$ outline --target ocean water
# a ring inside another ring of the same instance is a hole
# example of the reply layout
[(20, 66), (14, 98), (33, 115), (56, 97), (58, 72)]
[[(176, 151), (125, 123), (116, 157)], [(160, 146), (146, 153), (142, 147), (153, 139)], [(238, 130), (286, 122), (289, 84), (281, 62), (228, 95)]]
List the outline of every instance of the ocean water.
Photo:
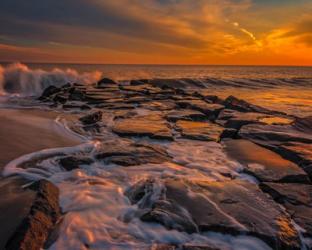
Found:
[[(257, 67), (235, 66), (194, 66), (110, 65), (26, 64), (4, 64), (0, 65), (0, 75), (1, 107), (19, 108), (32, 107), (41, 112), (28, 112), (24, 111), (14, 112), (0, 109), (4, 117), (9, 117), (13, 128), (10, 134), (6, 133), (9, 141), (12, 137), (10, 150), (16, 150), (15, 142), (20, 148), (20, 152), (28, 152), (29, 146), (13, 131), (33, 131), (33, 136), (44, 136), (44, 132), (38, 134), (38, 126), (52, 131), (65, 138), (77, 141), (77, 146), (56, 146), (43, 138), (39, 139), (47, 144), (45, 149), (18, 156), (6, 165), (2, 174), (5, 176), (18, 175), (30, 180), (47, 179), (57, 185), (60, 191), (60, 205), (65, 215), (60, 227), (59, 238), (49, 249), (53, 250), (66, 249), (150, 249), (154, 243), (182, 244), (186, 243), (215, 245), (223, 249), (238, 250), (266, 250), (271, 248), (260, 239), (245, 235), (234, 236), (211, 232), (204, 234), (190, 234), (167, 229), (159, 224), (142, 222), (137, 216), (138, 206), (131, 204), (124, 194), (127, 189), (139, 181), (151, 178), (158, 180), (153, 187), (156, 194), (164, 188), (163, 179), (168, 177), (185, 178), (194, 182), (199, 180), (222, 181), (228, 176), (247, 181), (257, 183), (255, 179), (241, 172), (244, 166), (227, 155), (223, 144), (214, 142), (179, 139), (172, 141), (158, 141), (145, 138), (130, 138), (140, 142), (161, 145), (174, 160), (160, 164), (145, 164), (127, 168), (113, 164), (107, 164), (97, 160), (95, 156), (102, 146), (108, 143), (126, 145), (129, 141), (118, 136), (112, 131), (116, 114), (114, 110), (105, 110), (101, 124), (101, 134), (85, 132), (78, 118), (91, 111), (64, 112), (61, 108), (51, 116), (44, 106), (31, 107), (32, 102), (49, 85), (60, 86), (68, 82), (79, 82), (87, 85), (93, 84), (103, 77), (109, 77), (117, 81), (128, 81), (132, 79), (153, 78), (176, 79), (187, 88), (194, 88), (198, 91), (208, 94), (215, 94), (221, 97), (233, 95), (259, 105), (299, 116), (312, 115), (312, 67)], [(92, 165), (84, 165), (72, 171), (65, 171), (57, 161), (60, 154), (87, 156), (95, 160)], [(29, 168), (20, 167), (25, 163), (37, 158), (45, 159), (36, 166)], [(150, 114), (157, 112), (138, 107), (135, 111), (139, 114)], [(195, 86), (190, 84), (185, 78), (192, 79), (201, 84)], [(27, 137), (28, 143), (36, 143), (37, 139), (31, 142), (31, 138)], [(33, 127), (25, 129), (25, 125)]]
[(127, 81), (133, 79), (150, 79), (154, 78), (175, 79), (183, 79), (184, 78), (195, 79), (201, 83), (202, 87), (197, 90), (209, 94), (215, 94), (223, 98), (229, 95), (233, 95), (259, 105), (269, 108), (283, 111), (294, 115), (303, 116), (312, 115), (312, 67), (258, 66), (205, 66), (183, 65), (94, 65), (72, 64), (27, 64), (17, 63), (13, 64), (3, 63), (0, 66), (0, 92), (3, 96), (12, 95), (28, 96), (39, 95), (48, 85), (55, 85), (59, 86), (68, 82), (77, 82), (87, 84), (93, 84), (102, 77), (109, 77), (118, 81)]

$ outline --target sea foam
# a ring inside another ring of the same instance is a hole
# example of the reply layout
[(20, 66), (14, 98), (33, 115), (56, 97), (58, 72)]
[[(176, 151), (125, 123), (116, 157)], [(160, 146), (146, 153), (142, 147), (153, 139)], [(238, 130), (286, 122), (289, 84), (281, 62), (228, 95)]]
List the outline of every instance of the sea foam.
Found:
[(75, 82), (83, 84), (91, 84), (97, 82), (103, 74), (99, 71), (80, 73), (75, 70), (69, 68), (64, 70), (56, 68), (50, 71), (45, 71), (41, 69), (31, 69), (24, 64), (19, 63), (15, 63), (4, 67), (0, 65), (0, 95), (11, 95), (13, 94), (23, 96), (36, 96), (40, 95), (45, 88), (51, 85), (57, 86), (61, 86), (69, 82)]

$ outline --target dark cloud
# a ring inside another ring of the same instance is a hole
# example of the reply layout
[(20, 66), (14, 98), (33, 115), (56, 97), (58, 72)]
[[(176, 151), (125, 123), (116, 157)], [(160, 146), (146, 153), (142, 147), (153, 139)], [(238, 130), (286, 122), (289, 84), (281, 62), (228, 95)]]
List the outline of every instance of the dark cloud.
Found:
[[(66, 31), (71, 33), (70, 28), (74, 30), (79, 27), (81, 38), (85, 41), (84, 32), (90, 30), (95, 30), (98, 32), (106, 32), (157, 42), (169, 44), (174, 44), (187, 47), (200, 47), (206, 42), (198, 37), (186, 34), (179, 34), (175, 29), (175, 25), (162, 25), (161, 20), (154, 20), (153, 16), (158, 17), (157, 13), (152, 13), (151, 19), (141, 18), (147, 14), (140, 12), (145, 10), (143, 9), (136, 12), (131, 9), (133, 1), (123, 1), (127, 6), (120, 4), (109, 4), (110, 1), (80, 0), (68, 0), (64, 1), (46, 0), (42, 1), (36, 0), (29, 0), (25, 1), (15, 0), (0, 0), (0, 10), (1, 34), (27, 38), (52, 40), (66, 42), (62, 36), (62, 29), (59, 34), (55, 31), (56, 27), (67, 27)], [(102, 45), (103, 41), (93, 42), (90, 45)], [(71, 34), (77, 39), (78, 34)], [(72, 40), (72, 43), (77, 44), (78, 41)]]

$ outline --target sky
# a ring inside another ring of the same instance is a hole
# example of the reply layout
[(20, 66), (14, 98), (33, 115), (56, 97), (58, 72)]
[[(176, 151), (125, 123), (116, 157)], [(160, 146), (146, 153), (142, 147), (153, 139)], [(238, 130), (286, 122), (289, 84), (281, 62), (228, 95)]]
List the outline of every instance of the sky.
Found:
[(312, 65), (312, 0), (59, 0), (0, 0), (0, 61), (84, 63), (133, 64), (203, 64), (244, 65)]

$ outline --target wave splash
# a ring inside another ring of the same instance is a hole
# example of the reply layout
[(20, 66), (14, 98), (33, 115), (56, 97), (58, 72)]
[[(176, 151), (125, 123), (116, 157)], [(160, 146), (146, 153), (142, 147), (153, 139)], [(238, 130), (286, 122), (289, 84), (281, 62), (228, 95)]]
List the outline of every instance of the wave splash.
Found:
[(36, 96), (40, 95), (45, 88), (51, 85), (61, 86), (69, 82), (75, 82), (83, 84), (91, 84), (98, 81), (101, 77), (102, 73), (99, 71), (79, 73), (75, 70), (69, 68), (65, 70), (60, 69), (56, 68), (50, 71), (45, 71), (41, 69), (37, 69), (33, 70), (24, 64), (20, 63), (15, 63), (4, 67), (0, 65), (0, 95), (9, 95), (32, 96)]

